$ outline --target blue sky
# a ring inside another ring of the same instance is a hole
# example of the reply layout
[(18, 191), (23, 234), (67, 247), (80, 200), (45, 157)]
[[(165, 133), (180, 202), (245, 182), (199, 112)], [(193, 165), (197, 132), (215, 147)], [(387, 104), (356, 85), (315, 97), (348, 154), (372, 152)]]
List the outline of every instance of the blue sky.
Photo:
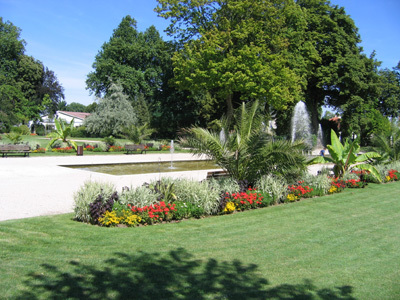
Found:
[[(119, 24), (124, 16), (129, 15), (136, 19), (139, 31), (143, 31), (153, 24), (165, 37), (163, 30), (168, 26), (168, 22), (161, 18), (153, 11), (157, 4), (156, 0), (78, 0), (0, 0), (0, 15), (4, 21), (10, 21), (22, 30), (21, 37), (27, 42), (26, 53), (43, 62), (43, 64), (53, 71), (64, 88), (67, 103), (77, 102), (87, 105), (94, 101), (94, 97), (89, 95), (85, 82), (87, 74), (91, 71), (94, 60), (103, 43), (108, 41), (114, 30)], [(332, 0), (331, 3), (346, 7), (346, 11), (354, 20), (362, 39), (361, 45), (368, 56), (375, 49), (377, 53), (376, 58), (382, 62), (382, 67), (389, 68), (395, 67), (400, 60), (400, 19), (398, 15), (400, 8), (400, 0)]]

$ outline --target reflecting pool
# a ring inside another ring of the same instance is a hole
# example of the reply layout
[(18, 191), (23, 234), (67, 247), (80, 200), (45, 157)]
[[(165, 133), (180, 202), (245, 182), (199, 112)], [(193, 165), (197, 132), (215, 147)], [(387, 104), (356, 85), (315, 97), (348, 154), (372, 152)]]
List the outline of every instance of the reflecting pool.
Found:
[(213, 161), (205, 160), (197, 160), (195, 161), (174, 161), (171, 169), (171, 162), (161, 162), (139, 163), (106, 164), (86, 165), (65, 165), (62, 167), (67, 167), (77, 169), (114, 175), (133, 175), (137, 174), (158, 173), (170, 172), (193, 171), (198, 170), (217, 169), (221, 169)]

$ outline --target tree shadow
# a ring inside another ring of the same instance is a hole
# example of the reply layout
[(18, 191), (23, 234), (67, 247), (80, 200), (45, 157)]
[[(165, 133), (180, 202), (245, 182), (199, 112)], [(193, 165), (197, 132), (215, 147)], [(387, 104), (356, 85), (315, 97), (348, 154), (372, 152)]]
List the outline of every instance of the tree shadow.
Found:
[(346, 286), (335, 289), (318, 289), (309, 281), (305, 281), (304, 284), (294, 285), (286, 284), (268, 288), (269, 282), (260, 276), (255, 264), (246, 265), (238, 260), (217, 262), (214, 258), (206, 261), (197, 260), (182, 247), (167, 254), (139, 252), (133, 255), (129, 255), (122, 253), (115, 253), (114, 258), (98, 262), (99, 266), (81, 264), (75, 261), (69, 262), (68, 272), (64, 272), (58, 267), (46, 264), (41, 265), (41, 270), (29, 275), (25, 283), (28, 291), (21, 293), (16, 299), (140, 299), (144, 300), (151, 299), (275, 299), (355, 299), (351, 296), (352, 287)]

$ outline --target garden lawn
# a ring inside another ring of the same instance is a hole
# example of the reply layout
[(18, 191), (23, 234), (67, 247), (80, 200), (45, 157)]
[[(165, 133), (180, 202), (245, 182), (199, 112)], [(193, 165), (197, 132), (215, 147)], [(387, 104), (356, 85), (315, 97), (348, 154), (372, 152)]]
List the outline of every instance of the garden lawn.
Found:
[(400, 299), (400, 182), (370, 186), (364, 189), (346, 189), (344, 193), (304, 200), (299, 202), (216, 217), (136, 228), (102, 228), (72, 221), (72, 214), (0, 222), (0, 298), (41, 299)]

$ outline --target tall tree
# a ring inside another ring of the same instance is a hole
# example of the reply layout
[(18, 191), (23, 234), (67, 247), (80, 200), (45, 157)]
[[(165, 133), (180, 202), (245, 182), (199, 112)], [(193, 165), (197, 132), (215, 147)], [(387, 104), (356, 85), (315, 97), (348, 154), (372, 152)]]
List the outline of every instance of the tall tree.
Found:
[(86, 112), (86, 106), (80, 103), (74, 102), (72, 102), (66, 106), (65, 109), (66, 111), (77, 112)]
[(85, 119), (84, 123), (88, 131), (96, 135), (105, 136), (114, 135), (112, 136), (117, 136), (123, 133), (123, 129), (128, 126), (137, 124), (137, 117), (129, 100), (127, 95), (123, 94), (123, 89), (120, 84), (112, 83), (109, 89), (109, 93), (103, 98), (99, 99), (99, 102), (95, 112), (93, 113)]
[(361, 41), (358, 30), (350, 16), (346, 14), (344, 8), (332, 4), (326, 0), (299, 0), (295, 2), (302, 8), (305, 13), (307, 22), (306, 33), (307, 39), (316, 51), (318, 56), (313, 55), (308, 57), (311, 66), (306, 74), (305, 100), (312, 119), (312, 125), (315, 135), (317, 130), (321, 111), (320, 109), (324, 104), (337, 107), (349, 100), (351, 92), (351, 84), (349, 80), (353, 83), (358, 83), (357, 74), (351, 73), (354, 67), (361, 69), (357, 66), (363, 59), (360, 54), (362, 50), (358, 45)]
[(234, 107), (238, 105), (234, 100), (258, 99), (278, 109), (284, 109), (298, 97), (300, 89), (300, 80), (295, 71), (290, 69), (289, 56), (287, 50), (287, 28), (285, 24), (287, 13), (297, 9), (292, 1), (262, 1), (258, 2), (238, 0), (225, 1), (221, 0), (197, 1), (186, 1), (158, 0), (159, 5), (156, 9), (160, 16), (171, 20), (171, 24), (168, 30), (169, 34), (178, 36), (183, 47), (173, 56), (175, 77), (174, 82), (183, 90), (190, 90), (199, 93), (209, 92), (216, 95), (218, 101), (223, 102), (228, 115), (232, 115)]
[(392, 69), (394, 70), (384, 69), (379, 71), (380, 79), (380, 88), (381, 90), (378, 101), (378, 108), (380, 112), (386, 116), (391, 117), (398, 117), (400, 113), (400, 61), (398, 66)]
[(164, 58), (165, 46), (158, 32), (154, 26), (149, 27), (144, 33), (138, 32), (136, 22), (131, 16), (125, 16), (108, 42), (103, 44), (102, 48), (97, 55), (93, 64), (94, 71), (89, 73), (86, 81), (88, 89), (97, 96), (106, 95), (111, 85), (111, 80), (118, 80), (121, 84), (125, 93), (133, 102), (140, 94), (144, 95), (147, 101), (151, 102), (162, 83), (162, 66)]
[(0, 17), (0, 84), (13, 84), (16, 76), (17, 62), (20, 56), (24, 54), (26, 42), (20, 38), (21, 30), (8, 21), (4, 22), (2, 17)]
[(4, 22), (0, 16), (0, 84), (3, 88), (1, 92), (1, 105), (0, 110), (4, 120), (8, 120), (7, 122), (8, 126), (22, 122), (26, 122), (30, 120), (36, 120), (40, 118), (40, 114), (48, 111), (55, 112), (58, 102), (64, 98), (63, 89), (53, 72), (43, 66), (42, 62), (24, 54), (25, 46), (25, 41), (20, 39), (20, 34), (21, 30), (10, 22)]

